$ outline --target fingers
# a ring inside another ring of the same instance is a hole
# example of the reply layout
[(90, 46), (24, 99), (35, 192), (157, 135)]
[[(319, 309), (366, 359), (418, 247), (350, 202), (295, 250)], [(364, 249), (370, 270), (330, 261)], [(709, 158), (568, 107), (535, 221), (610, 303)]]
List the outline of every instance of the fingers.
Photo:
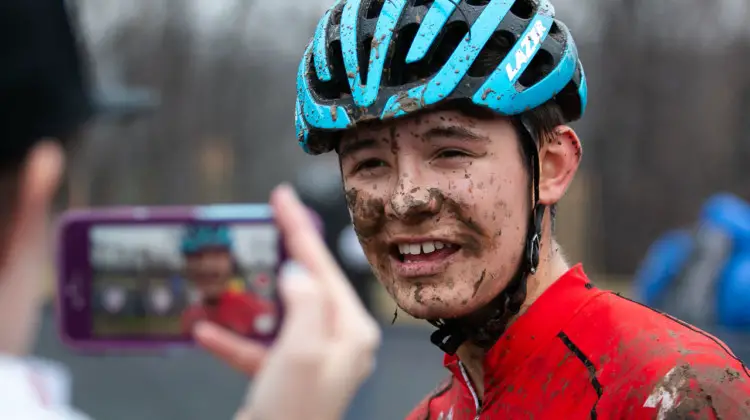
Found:
[(380, 343), (380, 334), (379, 329), (369, 329), (366, 322), (350, 324), (359, 326), (359, 329), (341, 337), (336, 342), (331, 344), (327, 353), (327, 361), (319, 375), (319, 382), (326, 384), (326, 394), (337, 396), (330, 400), (324, 408), (325, 414), (320, 418), (341, 418), (349, 403), (365, 380), (370, 376), (374, 369), (376, 360), (376, 353)]
[(241, 407), (239, 411), (237, 412), (233, 418), (233, 420), (252, 420), (252, 415), (249, 407)]
[(271, 202), (278, 225), (282, 232), (288, 250), (293, 259), (304, 265), (314, 276), (325, 277), (342, 274), (333, 257), (328, 251), (321, 235), (317, 229), (309, 212), (299, 200), (291, 187), (282, 184), (274, 190), (271, 197)]
[(354, 290), (349, 283), (333, 257), (328, 250), (308, 211), (299, 200), (293, 190), (287, 186), (280, 186), (273, 191), (271, 201), (278, 224), (284, 236), (285, 243), (291, 257), (303, 265), (315, 279), (323, 283), (325, 292), (329, 294), (335, 305), (346, 312), (365, 312)]
[(382, 338), (381, 331), (379, 326), (372, 317), (367, 315), (354, 321), (344, 323), (344, 331), (342, 337), (338, 340), (336, 352), (338, 352), (336, 358), (342, 366), (349, 366), (348, 370), (353, 374), (358, 375), (359, 380), (363, 380), (371, 374), (374, 369), (377, 351), (380, 347)]
[(194, 336), (197, 342), (217, 357), (237, 370), (251, 376), (259, 370), (263, 363), (267, 353), (267, 349), (262, 345), (239, 336), (214, 324), (203, 321), (197, 324), (194, 330)]
[[(327, 302), (334, 311), (335, 326), (337, 333), (336, 340), (351, 346), (352, 352), (372, 356), (375, 350), (379, 347), (381, 338), (379, 326), (366, 310), (325, 244), (320, 234), (317, 230), (308, 211), (299, 200), (293, 190), (287, 186), (280, 186), (273, 191), (271, 202), (291, 258), (309, 271), (310, 281), (305, 285), (316, 288), (305, 291), (316, 295), (304, 299), (307, 304), (300, 302), (297, 307), (301, 313), (314, 310), (312, 302)], [(312, 328), (300, 321), (300, 327), (299, 334), (310, 337), (303, 332)], [(325, 316), (324, 312), (315, 312), (315, 316)], [(327, 305), (322, 304), (316, 309), (319, 311)], [(302, 274), (298, 279), (306, 279)], [(293, 328), (289, 319), (289, 329)], [(318, 325), (326, 325), (322, 322)]]
[(283, 266), (280, 276), (279, 286), (285, 309), (284, 321), (280, 332), (279, 345), (295, 347), (300, 346), (315, 352), (324, 347), (324, 342), (328, 333), (326, 329), (326, 296), (321, 283), (314, 280), (303, 267), (295, 262), (288, 262)]

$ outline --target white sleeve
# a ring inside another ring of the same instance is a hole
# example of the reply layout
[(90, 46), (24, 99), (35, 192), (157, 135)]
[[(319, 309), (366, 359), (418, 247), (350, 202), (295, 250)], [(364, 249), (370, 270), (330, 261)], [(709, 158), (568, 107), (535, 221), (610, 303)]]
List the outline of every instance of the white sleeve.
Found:
[(39, 406), (29, 405), (24, 406), (18, 405), (4, 406), (0, 407), (0, 417), (4, 420), (91, 420), (90, 418), (81, 413), (71, 409), (57, 407), (51, 408), (47, 408)]
[(90, 418), (72, 408), (69, 404), (69, 383), (66, 370), (48, 363), (16, 359), (0, 356), (0, 419), (5, 420), (91, 420)]

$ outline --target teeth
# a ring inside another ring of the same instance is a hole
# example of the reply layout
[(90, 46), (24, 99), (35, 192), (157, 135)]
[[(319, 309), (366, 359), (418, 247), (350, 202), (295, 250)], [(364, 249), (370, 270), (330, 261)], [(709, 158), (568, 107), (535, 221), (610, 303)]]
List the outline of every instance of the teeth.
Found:
[(398, 247), (401, 254), (406, 254), (417, 255), (422, 253), (427, 254), (434, 252), (435, 250), (439, 250), (452, 245), (446, 244), (439, 241), (429, 241), (419, 244), (399, 244)]

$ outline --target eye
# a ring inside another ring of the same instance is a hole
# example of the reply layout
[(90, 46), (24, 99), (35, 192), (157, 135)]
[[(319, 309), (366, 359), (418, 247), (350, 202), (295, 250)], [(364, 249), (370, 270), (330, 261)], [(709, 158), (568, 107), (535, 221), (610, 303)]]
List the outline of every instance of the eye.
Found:
[(463, 151), (455, 149), (445, 149), (439, 151), (435, 156), (435, 158), (440, 159), (450, 159), (464, 157), (469, 157), (470, 155)]
[(384, 161), (380, 159), (372, 158), (363, 161), (356, 165), (353, 171), (355, 173), (362, 171), (370, 171), (374, 170), (378, 168), (384, 167), (388, 164)]

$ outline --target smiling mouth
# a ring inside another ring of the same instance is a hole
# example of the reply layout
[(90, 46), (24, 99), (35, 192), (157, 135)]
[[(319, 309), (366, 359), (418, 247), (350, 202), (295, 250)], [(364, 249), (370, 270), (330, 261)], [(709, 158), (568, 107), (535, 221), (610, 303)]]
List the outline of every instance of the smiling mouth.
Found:
[(402, 263), (415, 263), (441, 260), (459, 251), (462, 248), (456, 244), (439, 241), (426, 241), (417, 243), (402, 243), (392, 244), (390, 250), (391, 256)]

